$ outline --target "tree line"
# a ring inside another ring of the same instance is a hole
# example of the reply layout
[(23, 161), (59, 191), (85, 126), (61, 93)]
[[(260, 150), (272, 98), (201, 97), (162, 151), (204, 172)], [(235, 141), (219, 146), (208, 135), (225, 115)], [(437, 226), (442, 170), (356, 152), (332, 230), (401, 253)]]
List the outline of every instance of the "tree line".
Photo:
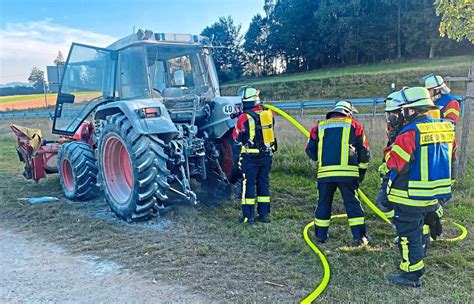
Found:
[(440, 56), (467, 54), (474, 52), (474, 46), (467, 40), (455, 41), (440, 37), (439, 29), (441, 17), (436, 15), (436, 8), (433, 4), (433, 0), (264, 0), (264, 14), (255, 14), (246, 33), (242, 33), (240, 25), (235, 24), (231, 16), (220, 17), (218, 21), (204, 29), (201, 34), (210, 38), (214, 47), (214, 57), (221, 82), (233, 81), (245, 76), (259, 76), (308, 71), (325, 67), (364, 64), (405, 59), (424, 58), (433, 58)]

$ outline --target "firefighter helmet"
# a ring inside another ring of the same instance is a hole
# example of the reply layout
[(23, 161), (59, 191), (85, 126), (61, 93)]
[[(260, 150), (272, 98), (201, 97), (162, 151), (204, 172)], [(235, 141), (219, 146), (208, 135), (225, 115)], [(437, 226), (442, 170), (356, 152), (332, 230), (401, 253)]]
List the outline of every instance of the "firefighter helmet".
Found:
[(395, 91), (388, 95), (386, 99), (385, 100), (385, 112), (389, 112), (396, 111), (401, 109), (403, 104), (405, 103), (401, 95), (400, 96), (400, 91)]
[(439, 107), (434, 105), (433, 101), (427, 89), (422, 87), (411, 87), (413, 88), (408, 88), (400, 90), (400, 95), (404, 103), (401, 108), (423, 109), (424, 110), (439, 109)]
[(335, 106), (334, 109), (327, 113), (326, 118), (328, 119), (332, 113), (340, 113), (348, 116), (352, 116), (354, 112), (355, 113), (359, 113), (355, 107), (354, 107), (350, 101), (338, 101)]
[(243, 86), (239, 88), (238, 93), (238, 94), (241, 98), (244, 108), (251, 108), (255, 106), (259, 105), (262, 103), (259, 97), (259, 95), (260, 91), (250, 86)]
[(444, 94), (450, 93), (450, 89), (446, 84), (441, 76), (433, 74), (430, 74), (423, 77), (422, 78), (423, 84), (426, 89), (431, 90), (429, 89), (434, 89), (434, 90), (438, 89)]

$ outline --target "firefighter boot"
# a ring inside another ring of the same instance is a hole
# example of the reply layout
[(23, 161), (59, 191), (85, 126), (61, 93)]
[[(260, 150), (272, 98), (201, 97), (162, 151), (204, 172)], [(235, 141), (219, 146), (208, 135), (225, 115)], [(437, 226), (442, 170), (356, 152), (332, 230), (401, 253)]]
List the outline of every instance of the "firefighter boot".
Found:
[(354, 239), (351, 244), (351, 247), (356, 247), (364, 245), (367, 245), (373, 241), (373, 240), (367, 233), (360, 238), (358, 239)]
[[(258, 202), (257, 211), (258, 215), (257, 220), (263, 223), (269, 223), (270, 221), (270, 209), (269, 196), (265, 197), (258, 196)], [(262, 202), (262, 199), (265, 199), (269, 201), (266, 201)]]
[(403, 286), (418, 288), (422, 286), (422, 283), (419, 277), (411, 276), (403, 272), (398, 272), (400, 273), (393, 273), (388, 275), (387, 278), (391, 283)]
[(269, 213), (263, 213), (258, 215), (257, 220), (263, 223), (270, 223), (270, 218)]
[(322, 233), (321, 231), (321, 227), (315, 227), (315, 238), (317, 242), (321, 243), (325, 243), (328, 241), (329, 237), (329, 233), (327, 232), (327, 228), (322, 230), (324, 231)]
[(242, 215), (239, 219), (239, 222), (242, 223), (247, 223), (251, 225), (254, 224), (254, 205), (242, 205)]
[(239, 219), (239, 223), (248, 223), (249, 225), (253, 225), (254, 223), (254, 218), (252, 217), (248, 218), (250, 217), (246, 217), (242, 216)]

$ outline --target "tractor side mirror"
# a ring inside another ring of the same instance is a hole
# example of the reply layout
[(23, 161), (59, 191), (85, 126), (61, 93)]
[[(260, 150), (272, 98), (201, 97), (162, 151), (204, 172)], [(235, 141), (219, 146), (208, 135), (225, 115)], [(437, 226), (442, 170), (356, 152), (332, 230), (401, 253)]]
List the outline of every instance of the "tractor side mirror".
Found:
[(75, 97), (73, 94), (65, 93), (60, 93), (62, 92), (58, 93), (57, 102), (58, 103), (67, 103), (71, 104), (74, 103)]
[(184, 86), (185, 84), (185, 78), (184, 71), (182, 70), (177, 70), (173, 72), (173, 78), (174, 86)]

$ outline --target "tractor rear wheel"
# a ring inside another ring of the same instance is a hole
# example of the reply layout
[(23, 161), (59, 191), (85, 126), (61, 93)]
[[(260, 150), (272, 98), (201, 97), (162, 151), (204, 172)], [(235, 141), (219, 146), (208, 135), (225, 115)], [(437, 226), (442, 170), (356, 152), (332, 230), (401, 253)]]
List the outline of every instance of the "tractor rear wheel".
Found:
[(233, 184), (238, 181), (241, 175), (240, 170), (238, 166), (239, 153), (238, 148), (241, 147), (237, 145), (232, 137), (232, 133), (228, 133), (220, 139), (217, 143), (217, 147), (219, 151), (219, 163), (229, 182)]
[(167, 199), (166, 192), (169, 187), (167, 180), (170, 173), (166, 166), (168, 158), (164, 151), (164, 142), (156, 135), (146, 135), (137, 133), (125, 115), (120, 113), (108, 116), (100, 133), (98, 151), (98, 162), (100, 183), (106, 199), (112, 210), (118, 217), (127, 221), (142, 221), (147, 220), (152, 216), (157, 200), (163, 201)]
[(87, 200), (96, 197), (100, 194), (100, 190), (97, 184), (97, 177), (98, 171), (93, 150), (86, 142), (69, 142), (62, 145), (59, 149), (57, 158), (58, 164), (58, 171), (60, 179), (60, 183), (67, 198), (74, 200)]

